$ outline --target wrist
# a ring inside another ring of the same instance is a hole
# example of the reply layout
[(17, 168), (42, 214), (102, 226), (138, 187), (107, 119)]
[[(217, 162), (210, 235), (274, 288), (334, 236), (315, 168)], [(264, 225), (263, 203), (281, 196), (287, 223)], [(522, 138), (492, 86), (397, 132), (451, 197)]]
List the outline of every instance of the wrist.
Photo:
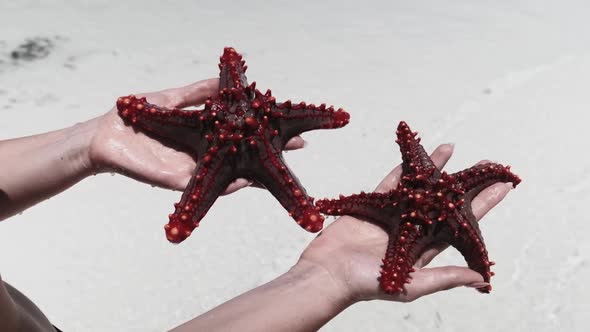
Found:
[(81, 174), (82, 176), (86, 176), (100, 172), (100, 167), (93, 162), (90, 155), (91, 145), (97, 129), (97, 119), (92, 119), (85, 122), (78, 123), (66, 129), (63, 142), (66, 146), (63, 158), (67, 160), (74, 172)]
[(324, 301), (327, 309), (339, 312), (345, 309), (356, 302), (354, 295), (346, 284), (324, 267), (312, 262), (304, 260), (299, 260), (296, 265), (291, 268), (286, 274), (294, 280), (305, 282), (312, 291), (317, 295), (317, 299)]

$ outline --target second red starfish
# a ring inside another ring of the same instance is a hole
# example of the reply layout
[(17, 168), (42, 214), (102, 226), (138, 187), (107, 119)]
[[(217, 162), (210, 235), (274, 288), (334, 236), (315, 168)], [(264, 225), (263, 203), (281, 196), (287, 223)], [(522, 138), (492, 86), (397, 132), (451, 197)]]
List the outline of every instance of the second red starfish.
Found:
[(220, 72), (219, 94), (206, 100), (203, 110), (167, 109), (151, 104), (144, 98), (137, 98), (132, 95), (119, 98), (116, 104), (120, 115), (128, 124), (174, 143), (196, 156), (197, 167), (173, 213), (169, 215), (169, 222), (165, 227), (167, 239), (176, 244), (186, 239), (200, 222), (214, 202), (232, 181), (238, 178), (247, 178), (258, 182), (270, 191), (301, 227), (311, 232), (322, 230), (324, 218), (296, 177), (287, 166), (282, 155), (285, 144), (293, 137), (307, 131), (323, 128), (337, 128), (345, 126), (349, 121), (349, 114), (341, 109), (336, 110), (331, 106), (287, 102), (277, 103), (270, 90), (263, 94), (255, 87), (255, 83), (248, 85), (245, 73), (247, 67), (241, 56), (232, 48), (225, 48), (219, 64)]
[[(410, 282), (410, 273), (414, 272), (413, 265), (429, 245), (437, 243), (447, 243), (457, 248), (467, 261), (469, 268), (481, 274), (485, 282), (489, 282), (492, 274), (489, 267), (494, 264), (490, 260), (477, 222), (473, 214), (471, 206), (472, 199), (484, 189), (498, 182), (511, 182), (514, 187), (520, 183), (521, 179), (510, 171), (510, 167), (494, 163), (478, 165), (453, 174), (448, 174), (439, 170), (422, 147), (416, 133), (411, 131), (408, 125), (402, 121), (396, 131), (397, 139), (402, 155), (402, 177), (397, 187), (386, 193), (362, 193), (334, 200), (318, 200), (317, 205), (323, 213), (334, 215), (354, 215), (377, 221), (389, 231), (389, 242), (385, 255), (379, 280), (381, 288), (388, 293), (393, 294), (403, 292), (403, 285)], [(491, 290), (490, 285), (477, 290), (486, 293)]]

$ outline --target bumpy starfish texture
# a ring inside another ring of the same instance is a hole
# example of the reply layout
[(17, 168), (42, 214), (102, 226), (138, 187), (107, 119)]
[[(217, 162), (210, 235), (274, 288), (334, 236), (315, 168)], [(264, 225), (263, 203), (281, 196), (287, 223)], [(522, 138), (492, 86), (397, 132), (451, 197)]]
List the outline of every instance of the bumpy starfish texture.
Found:
[[(362, 193), (333, 200), (320, 200), (316, 203), (321, 212), (331, 215), (354, 215), (378, 222), (389, 230), (389, 241), (381, 271), (380, 286), (388, 294), (402, 293), (404, 284), (411, 282), (410, 274), (416, 261), (429, 245), (436, 243), (446, 243), (455, 247), (464, 257), (471, 269), (481, 274), (485, 282), (489, 282), (492, 275), (490, 268), (494, 263), (489, 261), (483, 238), (471, 207), (471, 200), (485, 188), (497, 182), (512, 183), (514, 188), (521, 181), (519, 177), (512, 173), (509, 166), (492, 163), (477, 165), (453, 174), (441, 173), (420, 144), (416, 133), (411, 131), (406, 122), (400, 122), (396, 133), (403, 159), (401, 180), (396, 188), (386, 193)], [(491, 285), (477, 289), (486, 294), (491, 291)]]
[(287, 102), (277, 103), (270, 90), (263, 94), (255, 87), (255, 83), (248, 85), (245, 73), (247, 67), (241, 56), (232, 48), (225, 48), (220, 60), (220, 82), (218, 95), (207, 99), (202, 110), (167, 109), (147, 102), (146, 98), (137, 98), (132, 95), (119, 98), (116, 104), (120, 115), (126, 123), (182, 147), (196, 157), (197, 166), (179, 202), (165, 227), (167, 239), (174, 243), (180, 243), (188, 237), (220, 195), (232, 181), (238, 178), (247, 178), (258, 182), (270, 191), (302, 228), (314, 233), (322, 229), (324, 218), (306, 191), (284, 161), (282, 153), (289, 139), (304, 132), (316, 129), (344, 127), (349, 121), (349, 114), (341, 109), (336, 110), (331, 106)]

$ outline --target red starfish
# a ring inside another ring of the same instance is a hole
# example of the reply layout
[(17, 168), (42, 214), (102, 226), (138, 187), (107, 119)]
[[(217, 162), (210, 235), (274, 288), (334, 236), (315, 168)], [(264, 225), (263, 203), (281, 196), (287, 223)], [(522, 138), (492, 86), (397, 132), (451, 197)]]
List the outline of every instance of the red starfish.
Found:
[[(430, 243), (447, 243), (457, 248), (467, 261), (469, 267), (483, 276), (485, 282), (489, 282), (492, 274), (490, 267), (494, 263), (489, 261), (482, 235), (471, 209), (471, 201), (480, 191), (497, 182), (511, 182), (514, 187), (521, 181), (519, 177), (509, 171), (511, 167), (493, 163), (478, 165), (451, 175), (439, 171), (421, 145), (417, 133), (413, 133), (405, 122), (400, 122), (396, 133), (403, 160), (401, 181), (396, 188), (386, 193), (362, 193), (334, 200), (320, 200), (316, 203), (321, 212), (332, 215), (355, 215), (377, 221), (389, 229), (389, 243), (383, 262), (380, 279), (380, 286), (387, 293), (394, 294), (402, 291), (404, 284), (410, 282), (410, 273), (414, 272), (413, 265)], [(487, 293), (491, 290), (491, 285), (477, 290)]]
[(341, 109), (336, 110), (323, 104), (317, 106), (303, 102), (295, 104), (290, 101), (277, 104), (269, 89), (264, 95), (255, 87), (255, 83), (248, 85), (245, 73), (247, 67), (241, 56), (232, 48), (225, 48), (220, 60), (220, 79), (219, 94), (206, 100), (203, 110), (189, 110), (167, 109), (148, 103), (145, 98), (137, 98), (133, 95), (119, 98), (116, 103), (120, 115), (128, 124), (167, 140), (185, 149), (196, 156), (197, 166), (173, 214), (169, 215), (169, 222), (165, 227), (167, 239), (178, 244), (188, 237), (218, 197), (234, 179), (243, 178), (254, 180), (269, 190), (301, 227), (311, 232), (322, 230), (324, 219), (305, 190), (283, 159), (282, 152), (289, 139), (303, 132), (323, 128), (339, 128), (349, 123), (349, 114)]

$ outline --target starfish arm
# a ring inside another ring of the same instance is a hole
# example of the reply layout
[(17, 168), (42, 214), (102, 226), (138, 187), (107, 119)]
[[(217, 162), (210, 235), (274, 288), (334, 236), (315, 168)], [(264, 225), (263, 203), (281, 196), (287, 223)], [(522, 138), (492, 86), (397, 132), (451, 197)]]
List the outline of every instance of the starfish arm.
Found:
[[(489, 270), (494, 263), (488, 260), (488, 253), (485, 247), (484, 241), (477, 222), (473, 220), (470, 216), (466, 216), (457, 210), (454, 212), (454, 218), (450, 219), (450, 228), (454, 230), (454, 236), (451, 237), (450, 244), (458, 250), (466, 260), (469, 268), (481, 274), (485, 282), (489, 282), (494, 273)], [(489, 293), (491, 290), (491, 285), (477, 289), (483, 293)]]
[(280, 130), (280, 135), (284, 144), (291, 138), (304, 132), (317, 129), (324, 129), (339, 128), (344, 126), (349, 123), (350, 115), (342, 109), (335, 110), (332, 106), (326, 108), (325, 103), (318, 106), (311, 104), (308, 105), (303, 102), (296, 104), (287, 101), (287, 102), (271, 105), (270, 110), (271, 119), (278, 119)]
[(404, 284), (412, 282), (409, 273), (414, 272), (413, 266), (418, 258), (424, 251), (427, 246), (432, 240), (432, 236), (424, 234), (424, 228), (410, 222), (398, 221), (391, 226), (389, 237), (389, 241), (385, 256), (381, 263), (383, 263), (379, 280), (381, 289), (390, 294), (402, 292)]
[(167, 109), (148, 103), (145, 97), (139, 98), (132, 95), (118, 98), (116, 105), (119, 113), (126, 123), (138, 128), (149, 133), (154, 134), (160, 137), (185, 146), (192, 146), (198, 138), (198, 133), (202, 127), (202, 122), (200, 118), (201, 112), (197, 110), (191, 111), (185, 111), (177, 109)]
[(166, 236), (169, 241), (175, 243), (179, 243), (185, 240), (198, 225), (207, 212), (220, 195), (234, 179), (231, 164), (223, 157), (228, 154), (229, 147), (219, 149), (215, 146), (212, 146), (199, 161), (196, 169), (179, 202), (175, 204), (175, 212), (169, 215), (169, 223), (165, 226)]
[(410, 177), (418, 181), (425, 181), (429, 179), (437, 179), (441, 173), (436, 167), (420, 143), (420, 138), (417, 138), (417, 133), (412, 131), (406, 123), (403, 121), (399, 123), (396, 133), (397, 137), (396, 141), (399, 145), (403, 161), (403, 173), (402, 182), (407, 182)]
[(494, 163), (485, 163), (487, 164), (477, 165), (472, 167), (448, 176), (449, 180), (453, 182), (456, 181), (457, 188), (463, 190), (470, 199), (475, 196), (480, 192), (487, 187), (495, 183), (500, 182), (506, 183), (511, 182), (515, 188), (521, 181), (519, 177), (510, 171), (510, 166), (505, 166)]
[(398, 208), (398, 193), (396, 189), (387, 193), (364, 193), (356, 194), (346, 197), (341, 195), (339, 199), (323, 199), (316, 202), (316, 206), (320, 209), (321, 212), (330, 215), (352, 215), (361, 217), (376, 221), (383, 225), (390, 225), (392, 217)]
[(226, 89), (230, 92), (235, 93), (241, 93), (243, 88), (247, 87), (247, 79), (245, 75), (245, 72), (247, 68), (241, 54), (237, 53), (232, 47), (226, 47), (223, 54), (220, 58), (219, 68), (220, 70), (220, 81), (219, 90), (222, 91)]
[(319, 209), (313, 204), (313, 198), (309, 197), (305, 189), (294, 174), (293, 174), (284, 161), (280, 150), (277, 149), (267, 140), (260, 139), (256, 141), (256, 147), (252, 147), (260, 150), (258, 157), (250, 163), (246, 176), (254, 179), (264, 186), (281, 204), (289, 213), (290, 216), (303, 228), (310, 232), (319, 232), (323, 227), (324, 217), (319, 213)]

